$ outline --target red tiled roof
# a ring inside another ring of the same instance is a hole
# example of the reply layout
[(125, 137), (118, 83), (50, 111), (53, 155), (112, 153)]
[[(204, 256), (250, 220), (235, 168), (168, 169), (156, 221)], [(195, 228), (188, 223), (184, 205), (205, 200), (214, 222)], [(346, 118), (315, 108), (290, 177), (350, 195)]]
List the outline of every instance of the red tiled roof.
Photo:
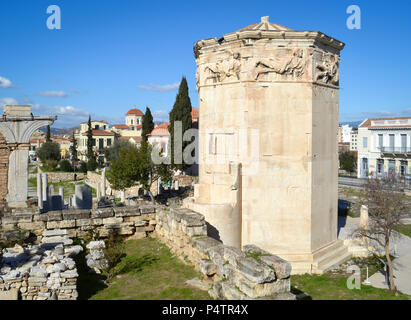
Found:
[[(93, 129), (92, 131), (93, 137), (94, 135), (99, 136), (113, 136), (116, 135), (112, 132), (103, 130), (99, 130)], [(88, 132), (86, 132), (82, 133), (83, 136), (88, 134), (86, 133)]]
[(165, 122), (165, 123), (160, 124), (155, 127), (150, 134), (146, 135), (149, 136), (169, 136), (170, 134), (168, 130), (168, 126), (171, 124), (169, 122)]
[[(95, 122), (99, 122), (108, 124), (108, 122), (103, 120), (91, 120), (91, 123)], [(87, 121), (85, 122), (81, 122), (81, 124), (86, 124), (89, 122)]]
[(137, 115), (142, 116), (144, 115), (142, 111), (136, 108), (132, 108), (134, 109), (130, 109), (127, 113), (126, 115)]
[(112, 125), (112, 127), (119, 129), (127, 129), (131, 128), (127, 125), (117, 124), (119, 125)]

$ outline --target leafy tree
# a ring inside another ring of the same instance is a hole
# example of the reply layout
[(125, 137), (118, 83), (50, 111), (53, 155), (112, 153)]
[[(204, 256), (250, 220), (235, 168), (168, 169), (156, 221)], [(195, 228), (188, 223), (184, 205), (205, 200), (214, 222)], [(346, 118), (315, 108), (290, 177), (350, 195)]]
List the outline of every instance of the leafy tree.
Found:
[(340, 168), (347, 171), (348, 172), (354, 172), (356, 168), (356, 159), (354, 155), (351, 152), (347, 151), (342, 153), (339, 155)]
[(61, 160), (59, 166), (60, 164), (60, 171), (66, 172), (70, 172), (73, 171), (73, 168), (70, 162), (71, 161), (64, 159), (66, 160)]
[(60, 156), (61, 156), (60, 152), (60, 148), (59, 144), (51, 142), (46, 142), (39, 148), (38, 148), (36, 153), (38, 158), (43, 162), (49, 160), (56, 161), (60, 160)]
[(77, 162), (78, 160), (78, 155), (77, 144), (77, 140), (76, 140), (74, 135), (74, 131), (73, 130), (73, 134), (72, 136), (73, 142), (71, 148), (72, 160), (73, 162)]
[(93, 149), (93, 136), (91, 122), (91, 118), (90, 115), (88, 121), (87, 140), (87, 157), (89, 161), (92, 159), (96, 160), (95, 159), (95, 155)]
[[(183, 77), (179, 87), (179, 90), (173, 107), (169, 115), (170, 123), (169, 130), (170, 134), (171, 156), (171, 162), (176, 169), (181, 169), (186, 166), (182, 163), (175, 163), (174, 154), (176, 153), (175, 146), (175, 139), (174, 124), (177, 120), (182, 122), (182, 135), (188, 129), (192, 128), (192, 119), (191, 114), (192, 108), (191, 101), (189, 96), (187, 80)], [(182, 144), (183, 150), (191, 142), (183, 142)], [(182, 152), (182, 150), (178, 150), (178, 152)]]
[(48, 124), (47, 128), (46, 137), (46, 142), (52, 142), (51, 138), (51, 134), (50, 127)]
[(151, 133), (151, 132), (154, 128), (154, 124), (153, 119), (150, 108), (148, 107), (147, 106), (146, 111), (143, 117), (142, 132), (142, 137), (143, 141), (147, 141), (148, 139), (147, 135)]
[(98, 167), (98, 163), (96, 159), (95, 158), (91, 158), (87, 163), (87, 170), (90, 171), (95, 171), (97, 168)]
[(107, 161), (110, 162), (118, 159), (120, 155), (120, 151), (121, 149), (129, 147), (131, 145), (128, 141), (120, 140), (116, 140), (112, 146), (108, 148), (107, 149), (105, 152), (105, 156)]
[(80, 162), (79, 171), (86, 174), (87, 172), (87, 163), (83, 161)]
[(140, 149), (132, 145), (121, 149), (119, 158), (110, 163), (110, 169), (107, 173), (107, 177), (114, 189), (120, 190), (124, 190), (135, 185), (140, 185), (142, 189), (147, 191), (153, 203), (154, 203), (154, 198), (150, 190), (153, 183), (161, 177), (163, 181), (167, 181), (171, 180), (171, 172), (170, 165), (160, 164), (155, 164), (152, 160), (151, 155), (152, 147), (146, 142), (142, 142)]
[(399, 233), (393, 232), (403, 225), (401, 221), (404, 216), (409, 212), (410, 206), (405, 200), (404, 193), (404, 185), (391, 178), (386, 178), (382, 179), (367, 179), (364, 185), (364, 191), (361, 200), (361, 204), (365, 205), (368, 209), (368, 225), (360, 227), (353, 233), (370, 241), (369, 245), (384, 251), (388, 266), (389, 272), (389, 285), (390, 291), (396, 292), (397, 290), (394, 281), (393, 267), (390, 255), (390, 246), (391, 240), (398, 236)]

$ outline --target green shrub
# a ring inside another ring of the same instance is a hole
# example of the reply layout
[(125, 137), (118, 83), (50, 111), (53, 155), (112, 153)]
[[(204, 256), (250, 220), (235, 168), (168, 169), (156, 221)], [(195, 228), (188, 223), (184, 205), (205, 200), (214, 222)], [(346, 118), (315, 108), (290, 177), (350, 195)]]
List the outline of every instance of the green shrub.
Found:
[(87, 163), (83, 161), (80, 162), (79, 171), (85, 174), (87, 173)]
[(125, 250), (125, 246), (122, 238), (118, 236), (117, 237), (115, 233), (111, 233), (106, 241), (106, 246), (104, 250), (104, 254), (107, 261), (107, 267), (103, 271), (106, 277), (108, 282), (109, 281), (118, 274), (118, 270), (115, 269), (115, 266), (119, 263), (121, 259), (124, 255)]
[(70, 172), (74, 169), (73, 168), (69, 160), (64, 160), (60, 161), (60, 170), (64, 172)]
[(36, 153), (38, 158), (42, 161), (41, 162), (47, 161), (49, 160), (56, 161), (60, 160), (60, 148), (59, 144), (51, 142), (46, 142), (39, 148), (38, 149)]
[(97, 159), (92, 158), (88, 161), (87, 166), (87, 170), (90, 171), (95, 171), (97, 169), (98, 165), (97, 161), (95, 160)]
[(47, 172), (51, 172), (58, 171), (57, 165), (58, 167), (58, 161), (50, 160), (45, 160), (47, 161), (43, 161), (42, 170), (43, 171)]

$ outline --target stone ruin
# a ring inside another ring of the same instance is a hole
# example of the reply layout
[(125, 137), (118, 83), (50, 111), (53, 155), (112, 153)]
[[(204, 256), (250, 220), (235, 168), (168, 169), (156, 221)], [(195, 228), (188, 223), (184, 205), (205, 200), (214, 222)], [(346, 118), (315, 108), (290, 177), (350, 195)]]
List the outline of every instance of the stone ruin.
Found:
[(28, 196), (28, 155), (30, 143), (29, 139), (36, 130), (42, 127), (53, 124), (57, 117), (37, 116), (33, 116), (30, 106), (5, 106), (3, 115), (0, 119), (0, 206), (0, 210), (5, 210), (6, 203), (8, 208), (26, 208)]
[(318, 31), (298, 31), (270, 22), (268, 17), (262, 17), (260, 22), (217, 38), (204, 39), (195, 43), (194, 50), (197, 67), (196, 79), (199, 96), (200, 123), (199, 134), (199, 184), (195, 185), (194, 198), (185, 200), (186, 207), (205, 215), (206, 220), (218, 231), (218, 235), (225, 244), (239, 248), (252, 243), (291, 262), (295, 273), (315, 272), (321, 273), (350, 257), (342, 242), (337, 239), (338, 160), (337, 141), (339, 99), (339, 75), (340, 51), (345, 47), (343, 43)]

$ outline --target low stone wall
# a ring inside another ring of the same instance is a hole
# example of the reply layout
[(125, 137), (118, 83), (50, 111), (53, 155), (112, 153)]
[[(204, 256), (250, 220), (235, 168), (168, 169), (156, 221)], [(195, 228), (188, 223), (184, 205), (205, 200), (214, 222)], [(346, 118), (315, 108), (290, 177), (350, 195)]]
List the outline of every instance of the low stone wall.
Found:
[(210, 282), (211, 289), (209, 291), (210, 295), (218, 299), (296, 299), (290, 292), (290, 277), (291, 267), (290, 263), (253, 245), (245, 246), (242, 251), (233, 247), (227, 246), (216, 240), (207, 236), (207, 227), (204, 216), (187, 209), (181, 208), (177, 209), (171, 208), (158, 211), (156, 215), (156, 236), (161, 240), (177, 255), (191, 262), (204, 276), (206, 281)]
[(45, 213), (37, 213), (29, 210), (25, 213), (2, 216), (0, 226), (5, 230), (9, 230), (18, 229), (31, 231), (38, 236), (45, 230), (62, 229), (67, 230), (67, 235), (72, 238), (76, 237), (81, 238), (89, 236), (91, 231), (97, 234), (101, 237), (107, 237), (110, 232), (114, 232), (118, 235), (129, 236), (136, 238), (142, 238), (148, 236), (146, 234), (154, 231), (156, 222), (155, 217), (156, 206), (144, 206), (136, 207), (122, 207), (86, 210), (73, 209), (60, 211), (53, 211)]
[(62, 230), (44, 231), (41, 245), (29, 245), (26, 249), (18, 245), (12, 248), (3, 249), (0, 261), (0, 300), (18, 300), (20, 295), (22, 300), (73, 300), (77, 299), (78, 295), (76, 284), (78, 275), (75, 262), (72, 258), (82, 250), (81, 246), (72, 246), (73, 241), (67, 237), (66, 232)]
[[(76, 178), (77, 180), (81, 180), (85, 178), (85, 174), (80, 172), (46, 172), (48, 177), (48, 182), (51, 183), (56, 183), (66, 181), (73, 181), (74, 179), (74, 175), (77, 174)], [(37, 174), (29, 174), (29, 178), (37, 178)]]

